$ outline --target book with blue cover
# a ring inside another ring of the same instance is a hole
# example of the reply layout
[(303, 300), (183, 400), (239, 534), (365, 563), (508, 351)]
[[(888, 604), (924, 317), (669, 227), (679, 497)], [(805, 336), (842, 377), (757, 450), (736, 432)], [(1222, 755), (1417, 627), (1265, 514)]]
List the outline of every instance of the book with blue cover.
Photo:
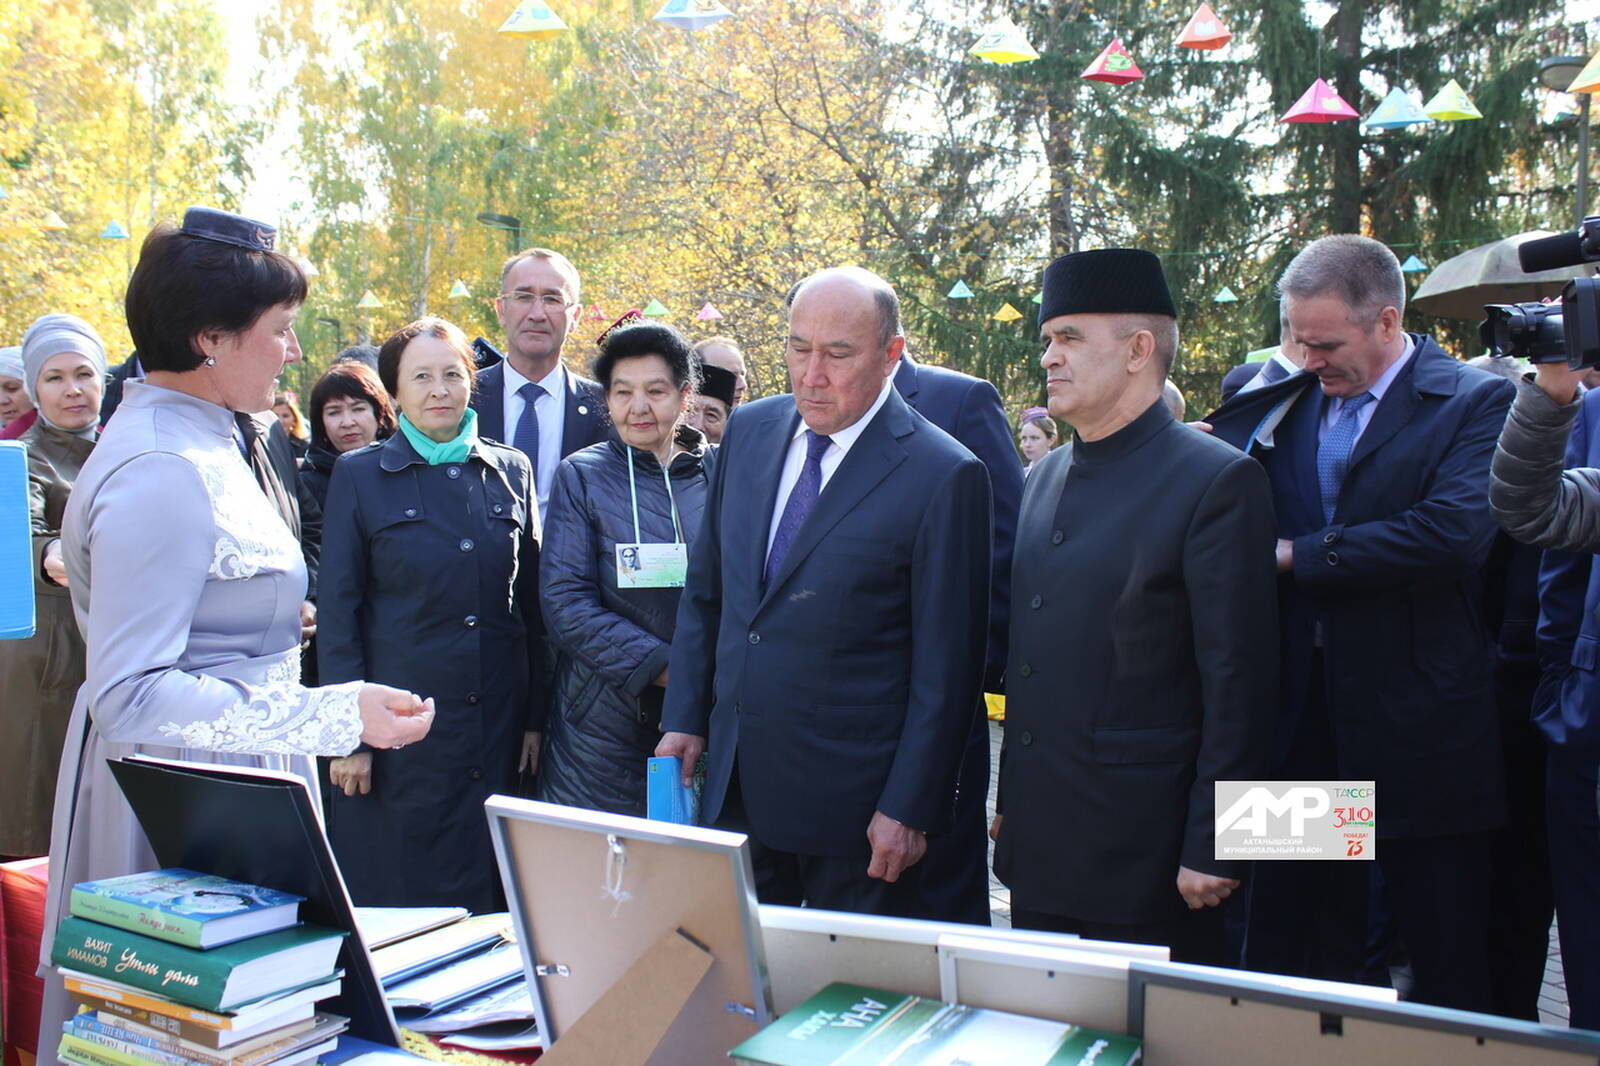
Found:
[(206, 949), (290, 927), (298, 923), (298, 907), (305, 897), (181, 868), (171, 868), (75, 884), (70, 897), (70, 910), (73, 915), (184, 946)]
[(705, 765), (703, 754), (696, 767), (691, 786), (683, 786), (682, 779), (681, 761), (677, 756), (652, 757), (647, 760), (647, 818), (685, 825), (698, 825), (700, 801), (704, 783)]

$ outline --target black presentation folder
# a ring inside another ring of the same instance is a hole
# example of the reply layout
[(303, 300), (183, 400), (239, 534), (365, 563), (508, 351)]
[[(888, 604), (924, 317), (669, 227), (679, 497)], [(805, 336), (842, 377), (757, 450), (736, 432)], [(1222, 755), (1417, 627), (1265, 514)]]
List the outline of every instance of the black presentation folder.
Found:
[(398, 1048), (398, 1033), (352, 911), (351, 905), (306, 783), (289, 775), (240, 767), (177, 762), (134, 756), (107, 762), (163, 867), (183, 867), (305, 896), (300, 912), (302, 921), (347, 932), (336, 963), (345, 973), (341, 995), (323, 1008), (350, 1018), (349, 1034)]

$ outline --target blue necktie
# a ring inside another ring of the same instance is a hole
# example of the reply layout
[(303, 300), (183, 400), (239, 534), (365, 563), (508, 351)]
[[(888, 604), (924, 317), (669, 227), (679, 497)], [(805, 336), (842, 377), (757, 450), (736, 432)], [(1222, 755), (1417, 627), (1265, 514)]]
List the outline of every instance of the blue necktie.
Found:
[(784, 559), (815, 504), (821, 489), (821, 458), (831, 442), (831, 437), (817, 435), (808, 429), (806, 458), (799, 477), (792, 490), (784, 509), (767, 559), (764, 577), (765, 583), (770, 586)]
[(1333, 428), (1329, 430), (1319, 445), (1317, 456), (1317, 473), (1325, 521), (1332, 522), (1341, 487), (1349, 466), (1352, 451), (1360, 430), (1359, 412), (1375, 398), (1368, 392), (1345, 400), (1338, 419)]
[(541, 385), (529, 382), (522, 385), (518, 390), (518, 395), (524, 399), (525, 404), (514, 433), (512, 445), (527, 456), (531, 465), (537, 490), (539, 463), (539, 422), (535, 405), (537, 399), (547, 393)]

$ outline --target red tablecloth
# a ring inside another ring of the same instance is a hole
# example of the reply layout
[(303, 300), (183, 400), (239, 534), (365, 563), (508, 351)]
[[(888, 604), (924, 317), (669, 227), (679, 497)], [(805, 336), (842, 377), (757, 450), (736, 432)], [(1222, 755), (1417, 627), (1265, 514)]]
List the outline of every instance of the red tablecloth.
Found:
[(36, 976), (43, 925), (48, 873), (47, 858), (35, 858), (0, 865), (0, 1028), (4, 1037), (4, 1066), (32, 1066), (37, 1053), (43, 982)]

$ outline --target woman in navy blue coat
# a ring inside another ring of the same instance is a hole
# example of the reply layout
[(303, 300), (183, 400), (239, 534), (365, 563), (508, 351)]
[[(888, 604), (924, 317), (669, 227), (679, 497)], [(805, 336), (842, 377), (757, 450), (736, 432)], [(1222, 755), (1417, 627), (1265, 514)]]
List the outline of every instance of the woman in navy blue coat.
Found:
[(551, 495), (540, 581), (546, 629), (556, 654), (553, 707), (534, 797), (550, 802), (640, 816), (646, 813), (646, 763), (660, 739), (659, 721), (687, 545), (698, 530), (707, 490), (704, 435), (682, 424), (698, 380), (698, 360), (686, 340), (668, 325), (636, 323), (609, 331), (594, 368), (619, 438), (575, 452), (560, 464)]
[(458, 328), (438, 318), (424, 318), (397, 331), (379, 351), (379, 374), (400, 410), (400, 431), (385, 441), (340, 457), (327, 492), (317, 659), (325, 681), (380, 677), (436, 695), (437, 727), (426, 740), (397, 751), (363, 751), (330, 764), (329, 836), (355, 903), (370, 906), (460, 905), (482, 913), (502, 907), (500, 880), (482, 806), (489, 794), (512, 792), (520, 762), (534, 757), (544, 708), (536, 671), (539, 634), (536, 579), (541, 528), (529, 462), (519, 451), (476, 436), (476, 415), (468, 407), (475, 367), (469, 344)]

